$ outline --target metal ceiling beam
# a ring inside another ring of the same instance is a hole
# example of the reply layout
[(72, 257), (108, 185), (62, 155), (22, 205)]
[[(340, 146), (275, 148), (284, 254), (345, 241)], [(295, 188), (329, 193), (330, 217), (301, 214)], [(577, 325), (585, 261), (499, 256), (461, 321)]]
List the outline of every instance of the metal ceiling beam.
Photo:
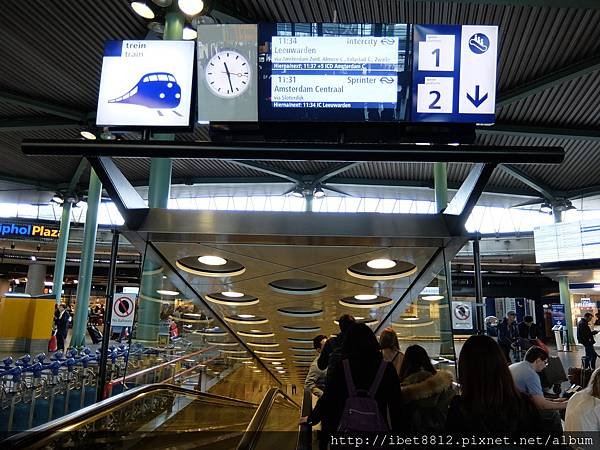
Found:
[(558, 164), (564, 160), (565, 153), (563, 148), (558, 146), (500, 146), (466, 145), (458, 147), (440, 144), (435, 144), (425, 147), (409, 144), (365, 144), (307, 143), (300, 145), (267, 142), (248, 143), (138, 141), (87, 142), (82, 140), (43, 140), (25, 139), (21, 145), (21, 150), (28, 155), (61, 155), (94, 157), (105, 156), (193, 158), (235, 161), (238, 165), (243, 159), (242, 165), (297, 182), (297, 174), (254, 162), (258, 160), (267, 160), (305, 161), (309, 160), (347, 162), (347, 161), (426, 162), (444, 161), (448, 162), (523, 163)]
[(255, 162), (249, 162), (233, 160), (231, 162), (237, 165), (241, 166), (255, 170), (277, 177), (281, 178), (286, 179), (294, 183), (300, 183), (302, 177), (300, 174), (282, 169)]
[(417, 2), (436, 3), (464, 3), (488, 5), (509, 6), (549, 7), (556, 8), (589, 9), (600, 9), (600, 3), (596, 0), (417, 0)]
[[(562, 83), (579, 78), (592, 72), (600, 70), (600, 56), (597, 55), (553, 72), (514, 88), (500, 94), (496, 103), (496, 108), (501, 107), (528, 97)], [(600, 2), (595, 3), (600, 4)]]
[(476, 129), (476, 133), (482, 135), (490, 134), (493, 135), (504, 135), (509, 134), (515, 136), (549, 138), (578, 140), (595, 141), (600, 141), (600, 130), (596, 129), (576, 129), (549, 127), (543, 127), (524, 125), (496, 124), (490, 127), (481, 126)]
[(28, 108), (55, 116), (82, 122), (86, 122), (87, 112), (81, 111), (50, 103), (45, 101), (34, 99), (21, 95), (15, 94), (5, 91), (0, 91), (0, 102), (8, 103)]
[(25, 117), (23, 118), (8, 120), (3, 120), (0, 124), (0, 132), (21, 131), (48, 130), (52, 130), (57, 129), (61, 130), (73, 128), (81, 128), (81, 123), (66, 119), (31, 117)]
[(359, 162), (354, 162), (350, 163), (343, 163), (329, 169), (323, 171), (314, 176), (314, 184), (318, 184), (326, 181), (336, 176), (361, 164), (363, 164)]
[(600, 185), (595, 185), (597, 186), (592, 186), (584, 188), (572, 190), (567, 192), (565, 196), (572, 200), (577, 199), (592, 197), (600, 195)]
[(536, 179), (523, 171), (511, 165), (503, 165), (499, 166), (503, 171), (540, 193), (543, 197), (551, 202), (555, 201), (557, 197), (557, 192), (538, 179)]

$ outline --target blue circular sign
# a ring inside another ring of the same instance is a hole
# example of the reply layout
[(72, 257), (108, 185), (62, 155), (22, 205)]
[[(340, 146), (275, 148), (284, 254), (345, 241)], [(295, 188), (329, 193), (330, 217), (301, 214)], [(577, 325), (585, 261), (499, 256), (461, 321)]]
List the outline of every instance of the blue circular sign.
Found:
[(488, 49), (490, 45), (489, 38), (485, 34), (481, 33), (475, 33), (469, 40), (469, 47), (473, 53), (477, 54), (481, 54), (485, 53)]

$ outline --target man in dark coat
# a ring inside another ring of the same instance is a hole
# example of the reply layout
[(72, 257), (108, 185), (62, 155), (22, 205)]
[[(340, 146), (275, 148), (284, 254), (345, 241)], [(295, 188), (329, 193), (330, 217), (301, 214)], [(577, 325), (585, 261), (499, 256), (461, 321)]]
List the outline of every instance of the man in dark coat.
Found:
[(516, 313), (513, 311), (509, 311), (506, 316), (498, 326), (498, 342), (506, 358), (508, 364), (511, 363), (510, 351), (519, 339), (519, 335), (516, 320)]
[(70, 317), (65, 305), (61, 304), (59, 307), (59, 314), (56, 320), (57, 334), (56, 332), (57, 342), (57, 350), (64, 351), (65, 344), (65, 340), (67, 336), (68, 332), (68, 328)]
[(518, 324), (518, 332), (520, 337), (524, 339), (528, 339), (533, 340), (542, 338), (539, 327), (535, 324), (532, 316), (529, 315), (524, 317), (523, 322)]
[(595, 364), (597, 356), (594, 347), (595, 340), (593, 336), (599, 332), (597, 331), (592, 331), (589, 324), (593, 319), (593, 315), (587, 312), (577, 325), (577, 339), (579, 343), (583, 345), (585, 350), (585, 354), (589, 361), (592, 369), (595, 369)]
[(334, 367), (341, 361), (341, 352), (345, 337), (348, 330), (355, 322), (354, 317), (348, 314), (344, 314), (339, 319), (338, 324), (339, 322), (340, 333), (336, 336), (327, 340), (319, 356), (317, 363), (319, 369), (324, 370)]

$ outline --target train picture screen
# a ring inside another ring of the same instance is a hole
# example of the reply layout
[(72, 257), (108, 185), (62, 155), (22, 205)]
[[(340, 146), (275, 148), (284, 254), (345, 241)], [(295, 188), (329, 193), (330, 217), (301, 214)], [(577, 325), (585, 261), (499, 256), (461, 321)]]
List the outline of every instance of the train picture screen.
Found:
[(259, 80), (258, 92), (260, 121), (328, 121), (359, 122), (376, 121), (391, 122), (408, 120), (407, 107), (411, 82), (410, 52), (412, 27), (406, 24), (259, 24), (258, 68)]
[(109, 41), (105, 44), (97, 112), (97, 125), (105, 126), (162, 127), (188, 127), (190, 120), (190, 107), (192, 100), (193, 65), (194, 59), (194, 42), (188, 41)]

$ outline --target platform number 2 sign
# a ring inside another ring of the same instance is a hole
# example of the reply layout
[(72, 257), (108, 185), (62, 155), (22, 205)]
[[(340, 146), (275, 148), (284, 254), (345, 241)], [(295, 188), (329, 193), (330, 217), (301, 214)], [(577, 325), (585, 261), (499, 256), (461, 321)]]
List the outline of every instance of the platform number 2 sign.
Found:
[[(424, 42), (419, 42), (419, 49), (418, 70), (432, 72), (452, 72), (454, 69), (454, 59), (455, 35), (441, 35), (429, 34)], [(452, 113), (453, 77), (445, 77), (441, 73), (439, 77), (427, 77), (424, 84), (418, 85), (418, 100), (417, 111), (424, 113)]]

